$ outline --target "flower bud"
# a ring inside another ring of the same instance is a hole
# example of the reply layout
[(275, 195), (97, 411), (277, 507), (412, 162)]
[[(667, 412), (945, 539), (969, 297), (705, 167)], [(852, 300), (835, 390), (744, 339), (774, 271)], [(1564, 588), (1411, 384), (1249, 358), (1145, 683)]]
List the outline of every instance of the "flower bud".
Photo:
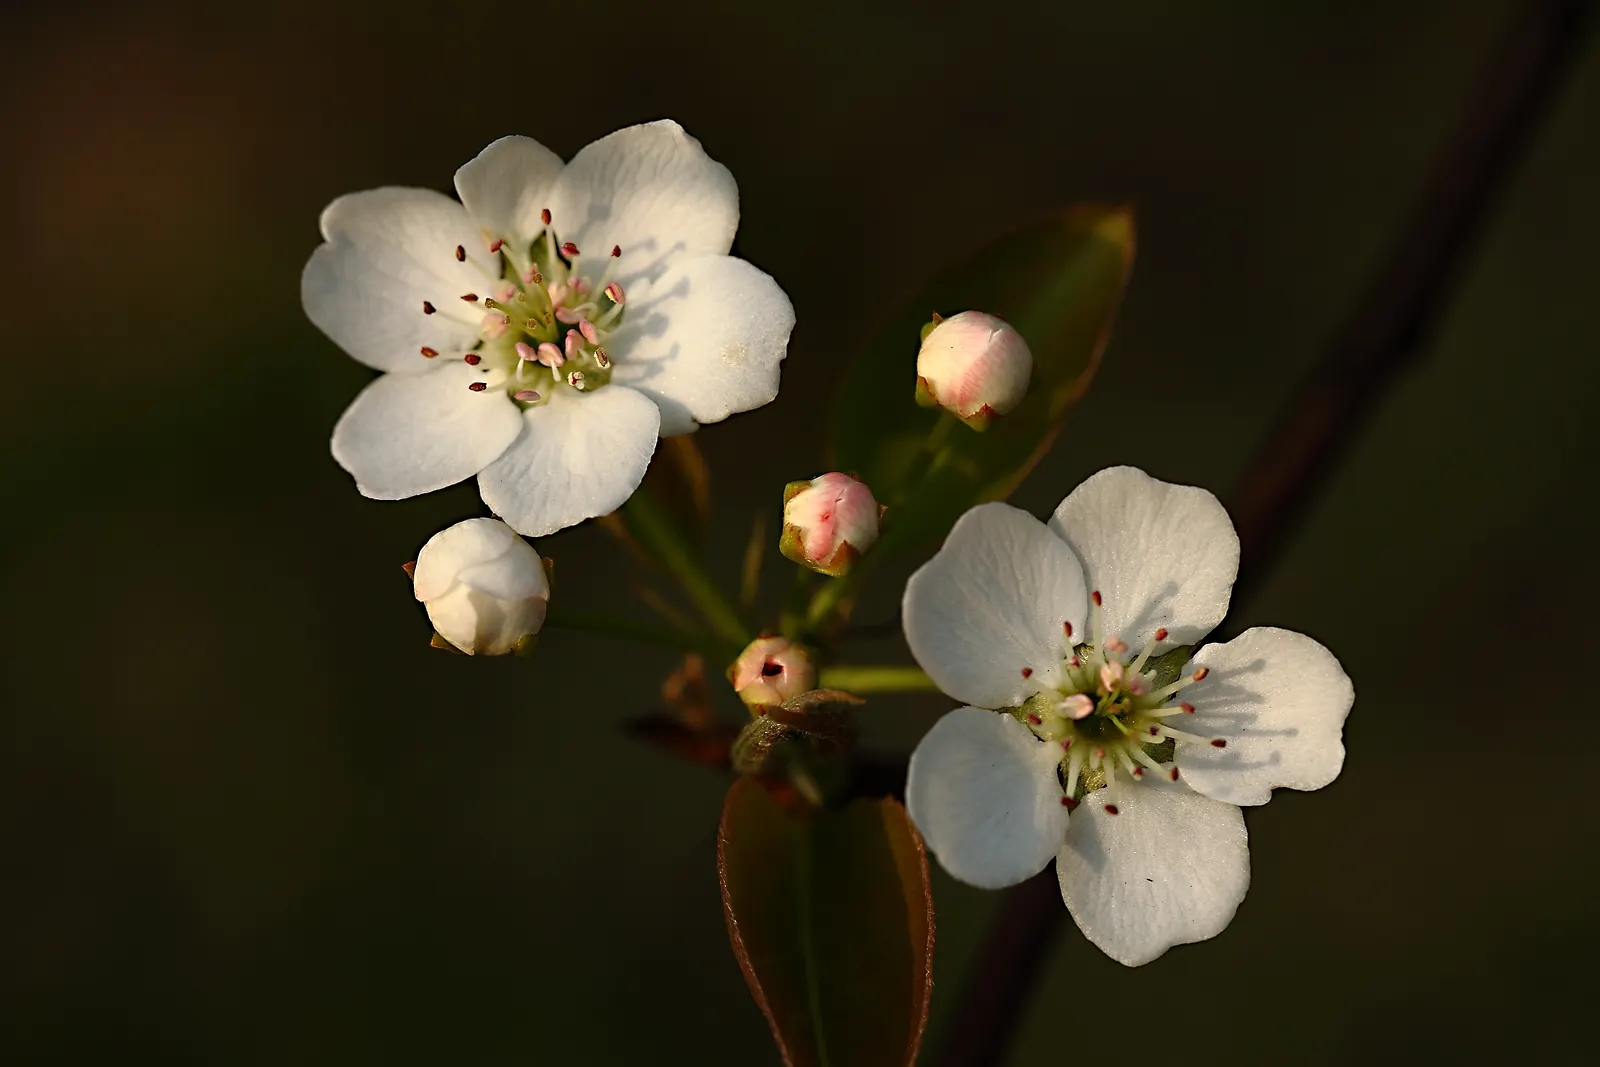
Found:
[(918, 357), (917, 401), (925, 407), (942, 406), (974, 429), (983, 430), (994, 416), (1006, 414), (1019, 404), (1029, 388), (1033, 362), (1030, 350), (1020, 334), (1006, 322), (982, 312), (966, 311), (938, 322), (925, 336)]
[(853, 564), (878, 538), (883, 511), (866, 485), (851, 475), (834, 472), (806, 481), (789, 483), (785, 490), (784, 527), (779, 550), (788, 558), (815, 571), (834, 576), (845, 574)]
[(422, 548), (413, 571), (414, 592), (441, 637), (467, 654), (502, 655), (513, 651), (539, 631), (546, 616), (549, 586), (544, 563), (529, 543), (498, 519), (479, 518), (462, 521), (434, 535)]
[(784, 637), (762, 637), (752, 642), (728, 669), (728, 679), (741, 698), (747, 705), (778, 705), (791, 698), (813, 690), (816, 686), (816, 672), (809, 654), (804, 647)]

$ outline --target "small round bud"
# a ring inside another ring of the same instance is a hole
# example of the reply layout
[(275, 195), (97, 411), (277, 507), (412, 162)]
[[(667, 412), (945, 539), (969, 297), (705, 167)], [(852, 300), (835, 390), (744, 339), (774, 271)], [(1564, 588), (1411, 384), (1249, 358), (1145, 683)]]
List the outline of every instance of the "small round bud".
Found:
[(1003, 320), (981, 312), (967, 311), (939, 321), (923, 340), (917, 363), (917, 399), (923, 406), (941, 406), (975, 429), (984, 429), (992, 418), (1010, 412), (1021, 402), (1029, 387), (1033, 362), (1030, 350), (1020, 334)]
[(879, 535), (883, 511), (866, 485), (851, 475), (834, 472), (806, 481), (790, 483), (785, 490), (784, 527), (780, 543), (780, 551), (791, 560), (818, 572), (834, 576), (845, 574), (860, 555), (869, 549)]
[(420, 551), (413, 574), (415, 597), (422, 602), (438, 634), (466, 654), (505, 655), (541, 629), (546, 613), (550, 589), (544, 564), (531, 545), (498, 519), (480, 518), (460, 522), (434, 535)]
[(777, 705), (788, 699), (813, 690), (816, 686), (816, 671), (809, 654), (804, 647), (784, 637), (764, 637), (753, 641), (730, 666), (727, 677), (742, 700), (749, 705)]

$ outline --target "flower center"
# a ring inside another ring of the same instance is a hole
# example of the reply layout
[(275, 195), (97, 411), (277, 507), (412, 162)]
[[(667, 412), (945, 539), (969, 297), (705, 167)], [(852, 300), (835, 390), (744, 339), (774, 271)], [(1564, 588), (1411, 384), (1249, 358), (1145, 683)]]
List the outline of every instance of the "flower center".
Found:
[[(1118, 635), (1103, 636), (1100, 623), (1101, 593), (1092, 592), (1089, 642), (1074, 644), (1071, 622), (1063, 623), (1065, 654), (1059, 668), (1048, 681), (1031, 668), (1024, 668), (1021, 675), (1039, 691), (1018, 710), (1019, 717), (1043, 742), (1059, 744), (1063, 750), (1060, 768), (1065, 806), (1075, 807), (1087, 794), (1114, 786), (1118, 770), (1137, 782), (1154, 773), (1176, 782), (1180, 774), (1172, 756), (1177, 742), (1207, 743), (1221, 749), (1227, 743), (1174, 728), (1169, 722), (1194, 713), (1194, 706), (1188, 702), (1170, 703), (1183, 689), (1206, 676), (1208, 669), (1201, 666), (1188, 675), (1158, 686), (1159, 678), (1150, 663), (1154, 646), (1168, 637), (1166, 629), (1157, 629), (1138, 655), (1129, 658), (1129, 647)], [(1104, 810), (1118, 815), (1113, 793)]]
[[(472, 254), (460, 245), (453, 250), (457, 262), (470, 262), (483, 277), (482, 291), (460, 293), (459, 300), (484, 311), (473, 324), (480, 338), (461, 358), (482, 375), (467, 387), (473, 391), (503, 390), (523, 409), (548, 402), (556, 390), (592, 391), (609, 383), (614, 366), (605, 341), (623, 322), (625, 298), (622, 286), (609, 277), (622, 251), (614, 246), (597, 274), (586, 269), (590, 264), (573, 242), (557, 243), (548, 209), (541, 213), (546, 231), (525, 250), (501, 239), (492, 239), (486, 257)], [(424, 315), (451, 313), (427, 300), (421, 305)], [(424, 346), (422, 356), (436, 358), (438, 351)]]

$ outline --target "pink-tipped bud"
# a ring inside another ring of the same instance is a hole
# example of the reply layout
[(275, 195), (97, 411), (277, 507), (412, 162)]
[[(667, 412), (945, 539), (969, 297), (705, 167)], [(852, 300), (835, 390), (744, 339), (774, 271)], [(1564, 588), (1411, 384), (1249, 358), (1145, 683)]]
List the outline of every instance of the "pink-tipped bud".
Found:
[(792, 561), (824, 574), (838, 576), (847, 573), (859, 556), (869, 549), (879, 536), (883, 511), (866, 485), (851, 475), (834, 472), (810, 480), (790, 483), (785, 489), (784, 524), (779, 550)]
[(982, 312), (966, 311), (940, 321), (924, 338), (917, 361), (917, 399), (922, 405), (943, 407), (975, 429), (984, 429), (992, 418), (1013, 410), (1026, 394), (1031, 379), (1033, 362), (1030, 350), (1020, 334), (1004, 321)]
[(757, 639), (746, 648), (729, 668), (727, 673), (730, 682), (742, 700), (749, 705), (775, 705), (816, 688), (816, 670), (809, 654), (804, 647), (786, 638), (774, 636)]
[(478, 518), (461, 522), (433, 536), (420, 551), (412, 574), (415, 598), (423, 603), (436, 632), (453, 646), (468, 654), (497, 655), (515, 651), (539, 632), (544, 621), (550, 593), (545, 565), (531, 545), (498, 519)]
[(560, 349), (550, 342), (542, 342), (537, 348), (537, 360), (542, 364), (553, 369), (563, 365), (565, 358)]

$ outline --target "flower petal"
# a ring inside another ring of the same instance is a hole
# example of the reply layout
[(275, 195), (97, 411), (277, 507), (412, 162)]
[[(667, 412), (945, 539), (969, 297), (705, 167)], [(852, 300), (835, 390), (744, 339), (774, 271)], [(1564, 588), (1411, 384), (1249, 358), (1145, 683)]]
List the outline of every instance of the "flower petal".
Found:
[(542, 563), (534, 549), (504, 523), (491, 518), (473, 518), (458, 523), (433, 536), (419, 552), (412, 577), (416, 600), (425, 601), (444, 595), (457, 581), (502, 599), (520, 599), (548, 595), (548, 581)]
[(909, 578), (901, 612), (907, 643), (919, 664), (945, 693), (968, 704), (993, 708), (1017, 705), (1036, 690), (1023, 678), (1022, 669), (1029, 668), (1039, 681), (1049, 682), (1059, 668), (1065, 649), (1063, 622), (1070, 622), (1081, 635), (1088, 600), (1082, 570), (1069, 546), (1030, 514), (1000, 502), (973, 507), (954, 524), (941, 550)]
[(1166, 627), (1169, 639), (1155, 646), (1158, 652), (1180, 644), (1193, 644), (1217, 625), (1226, 612), (1239, 561), (1239, 542), (1228, 515), (1216, 498), (1204, 489), (1162, 482), (1131, 466), (1102, 469), (1078, 486), (1057, 508), (1050, 527), (1068, 542), (1081, 560), (1089, 586), (1103, 593), (1102, 633), (1120, 636), (1131, 645), (1142, 646), (1157, 628)]
[(699, 424), (717, 422), (733, 414), (762, 406), (777, 397), (781, 365), (795, 318), (791, 302), (771, 277), (743, 260), (725, 256), (706, 256), (675, 266), (652, 285), (635, 306), (631, 300), (625, 324), (613, 341), (617, 357), (614, 380), (632, 386), (654, 399), (663, 411), (663, 436), (692, 432)]
[(943, 716), (924, 737), (911, 756), (906, 789), (907, 809), (930, 849), (951, 876), (983, 888), (999, 888), (1019, 882), (1041, 871), (1060, 847), (1069, 819), (1056, 773), (1061, 751), (1056, 745), (1042, 742), (1011, 715), (964, 706)]
[(627, 287), (643, 276), (659, 277), (671, 259), (726, 254), (731, 247), (739, 216), (737, 186), (729, 170), (706, 155), (699, 142), (669, 119), (622, 129), (583, 148), (567, 165), (555, 183), (550, 202), (554, 227), (563, 242), (574, 242), (584, 254), (602, 257), (615, 245), (623, 249), (616, 276)]
[(1353, 685), (1332, 653), (1308, 636), (1277, 628), (1252, 628), (1228, 643), (1207, 645), (1196, 654), (1194, 663), (1211, 668), (1206, 677), (1183, 692), (1197, 710), (1184, 730), (1228, 742), (1224, 749), (1201, 743), (1178, 743), (1175, 757), (1181, 773), (1193, 789), (1215, 799), (1238, 805), (1265, 804), (1276, 786), (1310, 791), (1328, 785), (1340, 772), (1344, 757), (1342, 727), (1354, 700)]
[[(1170, 947), (1214, 937), (1228, 925), (1249, 887), (1249, 859), (1246, 829), (1240, 808), (1201, 796), (1180, 784), (1156, 779), (1116, 790), (1114, 802), (1105, 789), (1089, 794), (1077, 808), (1056, 864), (1064, 902), (1085, 936), (1109, 956), (1129, 967), (1155, 960)], [(1113, 802), (1119, 813), (1109, 814), (1106, 803)]]
[[(478, 232), (459, 202), (431, 190), (385, 188), (341, 196), (324, 210), (320, 224), (326, 243), (314, 250), (301, 276), (302, 303), (309, 318), (352, 357), (379, 370), (424, 374), (432, 365), (419, 353), (424, 346), (447, 356), (460, 355), (477, 340), (480, 311), (460, 313), (460, 295), (481, 291), (486, 282), (480, 271), (487, 258)], [(473, 249), (476, 260), (457, 262), (455, 248)], [(423, 303), (428, 300), (438, 313), (425, 314)], [(498, 274), (498, 254), (487, 269)]]
[(497, 139), (455, 173), (455, 186), (462, 203), (479, 227), (494, 237), (504, 239), (525, 251), (529, 245), (544, 229), (539, 213), (549, 205), (554, 183), (564, 167), (561, 158), (530, 137), (512, 135)]
[(478, 473), (496, 459), (517, 436), (521, 423), (516, 406), (501, 391), (473, 392), (467, 386), (482, 376), (464, 363), (451, 362), (421, 375), (383, 375), (367, 386), (348, 407), (334, 428), (331, 452), (342, 467), (354, 476), (359, 490), (371, 499), (402, 499), (445, 487)]
[(485, 503), (515, 530), (529, 536), (540, 536), (613, 511), (630, 497), (642, 479), (656, 445), (660, 415), (654, 403), (637, 391), (613, 384), (582, 395), (564, 387), (556, 389), (548, 403), (526, 410), (522, 433), (497, 461), (486, 468), (479, 477), (480, 492)]

